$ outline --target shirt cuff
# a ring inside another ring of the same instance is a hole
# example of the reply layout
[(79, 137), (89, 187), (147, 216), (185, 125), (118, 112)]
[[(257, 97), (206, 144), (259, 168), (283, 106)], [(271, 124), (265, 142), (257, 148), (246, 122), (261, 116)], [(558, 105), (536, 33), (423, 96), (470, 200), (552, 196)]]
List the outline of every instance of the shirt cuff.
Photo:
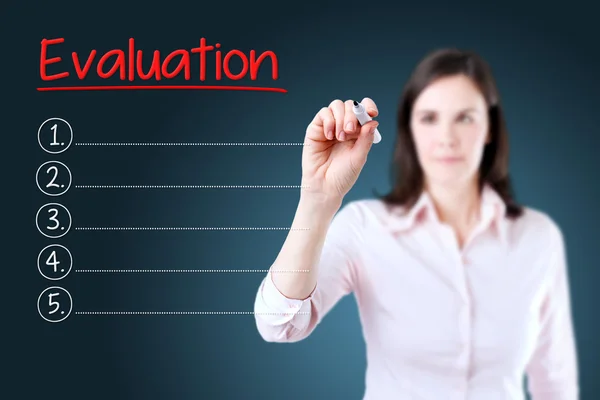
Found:
[(272, 274), (270, 271), (263, 280), (261, 287), (261, 295), (265, 309), (265, 316), (272, 324), (277, 325), (284, 324), (290, 322), (297, 328), (301, 328), (308, 324), (310, 320), (311, 307), (312, 297), (315, 291), (314, 289), (309, 297), (303, 300), (288, 298), (279, 291), (272, 280)]
[(580, 393), (579, 386), (575, 384), (559, 388), (555, 390), (550, 390), (542, 388), (539, 388), (539, 390), (534, 389), (530, 389), (529, 392), (533, 399), (538, 400), (574, 400), (579, 399)]

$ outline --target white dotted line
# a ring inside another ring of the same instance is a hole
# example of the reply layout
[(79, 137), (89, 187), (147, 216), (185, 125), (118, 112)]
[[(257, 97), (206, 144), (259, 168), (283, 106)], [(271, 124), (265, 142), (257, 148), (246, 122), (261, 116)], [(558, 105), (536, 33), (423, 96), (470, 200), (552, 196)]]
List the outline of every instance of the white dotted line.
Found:
[(311, 312), (284, 312), (272, 313), (264, 312), (258, 313), (250, 311), (173, 311), (166, 311), (162, 312), (158, 311), (85, 311), (76, 311), (75, 314), (80, 315), (269, 315), (273, 316), (286, 315), (309, 315)]
[(75, 227), (74, 230), (111, 230), (109, 231), (118, 230), (196, 230), (200, 231), (204, 230), (209, 231), (218, 230), (216, 231), (227, 230), (288, 230), (292, 231), (303, 230), (309, 230), (309, 228), (298, 228), (276, 227)]
[(296, 185), (76, 185), (73, 187), (85, 189), (96, 188), (158, 188), (162, 189), (167, 188), (179, 188), (210, 189), (212, 188), (221, 189), (243, 188), (242, 189), (250, 188), (254, 189), (258, 188), (262, 189), (269, 188), (302, 188), (300, 189), (308, 188), (308, 186)]
[(74, 271), (84, 273), (307, 273), (311, 270), (275, 270), (271, 271), (267, 269), (234, 269), (230, 270), (224, 269), (186, 269), (182, 270), (164, 269), (153, 270), (135, 269), (128, 270), (118, 269), (99, 269), (93, 270), (80, 269)]
[(138, 143), (133, 142), (80, 142), (74, 144), (77, 146), (305, 146), (303, 145), (309, 146), (309, 143), (301, 143), (271, 142), (213, 142), (215, 143), (207, 142), (180, 142), (182, 143), (174, 142)]

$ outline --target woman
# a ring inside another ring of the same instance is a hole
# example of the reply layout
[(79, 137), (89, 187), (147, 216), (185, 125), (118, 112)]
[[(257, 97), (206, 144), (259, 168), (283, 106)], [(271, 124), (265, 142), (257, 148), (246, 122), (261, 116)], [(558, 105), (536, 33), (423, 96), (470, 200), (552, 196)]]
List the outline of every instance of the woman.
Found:
[[(534, 400), (572, 400), (578, 398), (578, 371), (571, 315), (565, 251), (561, 231), (551, 218), (539, 211), (521, 206), (513, 200), (508, 170), (507, 134), (495, 82), (486, 63), (474, 53), (448, 49), (431, 53), (417, 66), (404, 91), (398, 114), (397, 181), (391, 193), (381, 198), (352, 201), (342, 207), (342, 200), (359, 177), (372, 143), (376, 120), (359, 127), (351, 109), (353, 102), (336, 100), (318, 112), (308, 127), (302, 161), (304, 186), (289, 235), (256, 296), (255, 309), (257, 327), (265, 341), (292, 342), (306, 338), (342, 296), (355, 293), (367, 347), (366, 399), (501, 400), (523, 399), (522, 378), (527, 374), (529, 391)], [(377, 117), (377, 105), (367, 97), (362, 101), (372, 117)]]

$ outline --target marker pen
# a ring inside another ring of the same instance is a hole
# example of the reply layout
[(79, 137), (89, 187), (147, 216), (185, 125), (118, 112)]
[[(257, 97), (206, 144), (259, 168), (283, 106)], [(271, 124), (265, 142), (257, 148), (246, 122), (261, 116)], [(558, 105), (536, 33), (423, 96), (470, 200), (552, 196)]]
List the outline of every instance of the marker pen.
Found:
[[(362, 104), (355, 101), (353, 101), (353, 111), (359, 122), (361, 126), (372, 120), (372, 119), (368, 114)], [(381, 135), (377, 129), (375, 129), (373, 143), (379, 143), (382, 139)]]

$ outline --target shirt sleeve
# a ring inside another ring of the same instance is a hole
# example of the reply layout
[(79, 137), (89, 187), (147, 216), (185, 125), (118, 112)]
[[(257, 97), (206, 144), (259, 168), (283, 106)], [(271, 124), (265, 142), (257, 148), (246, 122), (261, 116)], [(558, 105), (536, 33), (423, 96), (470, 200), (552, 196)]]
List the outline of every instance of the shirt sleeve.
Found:
[(579, 400), (578, 369), (576, 351), (576, 343), (572, 320), (567, 262), (563, 236), (559, 228), (554, 225), (552, 230), (551, 267), (550, 283), (541, 310), (541, 328), (537, 341), (537, 346), (527, 368), (528, 382), (528, 388), (533, 400)]
[(259, 286), (254, 305), (256, 325), (260, 334), (264, 340), (271, 342), (295, 342), (306, 338), (315, 328), (335, 304), (344, 296), (352, 292), (354, 288), (356, 270), (359, 258), (358, 252), (362, 238), (362, 232), (360, 228), (360, 212), (355, 203), (349, 203), (338, 211), (332, 220), (326, 235), (318, 266), (318, 273), (316, 286), (310, 296), (303, 300), (288, 298), (279, 291), (272, 281), (272, 273), (268, 273)]

